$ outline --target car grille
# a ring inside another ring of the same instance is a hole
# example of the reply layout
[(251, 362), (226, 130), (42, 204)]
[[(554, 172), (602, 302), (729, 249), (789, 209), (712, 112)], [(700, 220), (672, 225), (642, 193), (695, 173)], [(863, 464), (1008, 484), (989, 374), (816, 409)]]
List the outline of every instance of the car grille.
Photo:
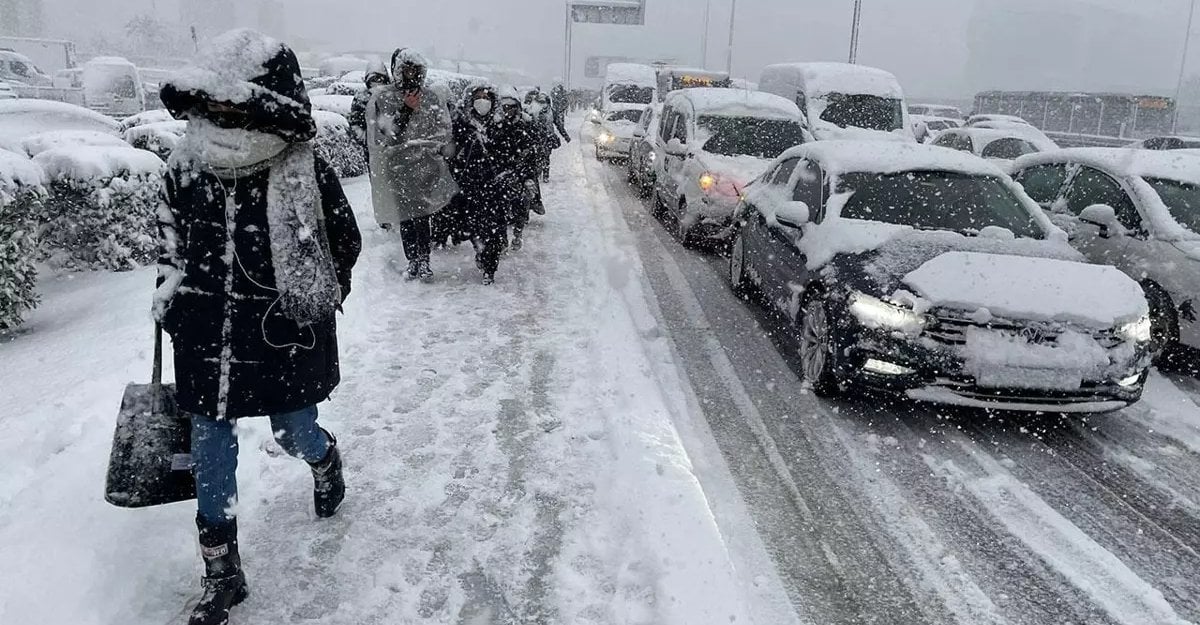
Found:
[[(1030, 343), (1043, 345), (1055, 343), (1066, 328), (1058, 324), (1043, 322), (1023, 322), (1019, 323), (1002, 319), (993, 319), (985, 323), (978, 323), (962, 316), (949, 313), (940, 313), (935, 318), (935, 323), (926, 329), (925, 336), (945, 345), (962, 345), (966, 343), (968, 329), (974, 327), (1009, 332), (1026, 338)], [(1119, 346), (1123, 341), (1112, 329), (1092, 333), (1094, 337), (1105, 350)]]

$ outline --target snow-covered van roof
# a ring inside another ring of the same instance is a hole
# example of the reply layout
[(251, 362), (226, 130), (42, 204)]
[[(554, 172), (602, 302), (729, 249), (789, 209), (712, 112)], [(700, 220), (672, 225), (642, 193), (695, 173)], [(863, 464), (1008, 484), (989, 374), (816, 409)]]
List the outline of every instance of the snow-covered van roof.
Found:
[(968, 153), (924, 144), (881, 141), (843, 140), (830, 140), (813, 142), (792, 148), (782, 154), (779, 160), (797, 157), (805, 158), (819, 162), (829, 175), (836, 176), (846, 173), (866, 172), (889, 174), (911, 171), (942, 171), (991, 176), (1004, 177), (1004, 173), (992, 163)]
[(812, 98), (834, 93), (872, 95), (888, 98), (903, 99), (903, 90), (895, 76), (884, 70), (867, 66), (827, 62), (793, 63), (771, 65), (764, 69), (759, 87), (777, 94), (776, 89), (768, 89), (768, 85), (784, 83), (794, 92), (802, 91)]
[(666, 97), (665, 105), (677, 106), (683, 102), (689, 103), (698, 116), (744, 116), (762, 118), (796, 120), (800, 119), (800, 111), (796, 104), (782, 97), (768, 93), (722, 88), (692, 88), (673, 92)]
[(1200, 185), (1200, 154), (1189, 150), (1147, 150), (1127, 148), (1073, 148), (1024, 156), (1016, 161), (1015, 166), (1023, 169), (1034, 165), (1066, 162), (1077, 163), (1101, 169), (1121, 177), (1145, 177), (1164, 178), (1181, 182)]
[(629, 84), (653, 86), (657, 84), (657, 74), (652, 66), (634, 63), (612, 63), (607, 66), (605, 72), (605, 84)]
[(136, 67), (133, 63), (124, 57), (108, 56), (98, 56), (87, 61), (84, 65), (91, 65), (96, 66), (100, 65), (109, 66)]

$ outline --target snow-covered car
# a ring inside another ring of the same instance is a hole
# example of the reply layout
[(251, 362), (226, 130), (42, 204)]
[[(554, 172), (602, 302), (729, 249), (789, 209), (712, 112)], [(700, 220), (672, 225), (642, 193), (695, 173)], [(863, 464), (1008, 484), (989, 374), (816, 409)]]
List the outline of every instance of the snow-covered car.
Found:
[(638, 127), (635, 131), (635, 138), (630, 148), (629, 156), (626, 163), (627, 169), (627, 179), (635, 188), (641, 197), (649, 197), (654, 189), (654, 162), (657, 157), (655, 149), (655, 132), (659, 127), (658, 120), (662, 110), (662, 106), (653, 106), (644, 110), (638, 122)]
[(121, 57), (96, 57), (84, 64), (82, 68), (84, 103), (85, 107), (120, 118), (146, 111), (146, 94), (139, 70), (133, 63)]
[(8, 83), (0, 80), (0, 100), (9, 100), (19, 98), (13, 87)]
[(970, 153), (993, 162), (998, 166), (1007, 171), (1015, 160), (1025, 155), (1041, 152), (1022, 132), (1008, 129), (960, 128), (945, 131), (936, 136), (929, 144), (939, 147), (943, 147)]
[(1128, 146), (1135, 149), (1158, 150), (1189, 150), (1200, 149), (1200, 137), (1176, 136), (1158, 136), (1139, 141)]
[(322, 95), (320, 96), (314, 96), (310, 98), (312, 106), (314, 110), (322, 110), (337, 113), (348, 118), (350, 115), (354, 97), (350, 95)]
[(109, 133), (86, 130), (56, 130), (30, 135), (22, 139), (20, 143), (26, 154), (33, 158), (44, 152), (60, 148), (81, 147), (104, 147), (127, 148), (131, 146), (122, 139)]
[(22, 98), (22, 99), (0, 101), (0, 146), (8, 146), (17, 151), (23, 151), (18, 146), (25, 137), (49, 131), (66, 130), (85, 130), (99, 132), (119, 136), (119, 124), (107, 116), (82, 107), (60, 102)]
[(1167, 152), (1113, 148), (1078, 148), (1023, 157), (1014, 164), (1014, 176), (1031, 198), (1050, 211), (1051, 218), (1071, 234), (1071, 243), (1092, 261), (1115, 266), (1140, 282), (1150, 303), (1155, 343), (1168, 354), (1176, 343), (1200, 349), (1200, 324), (1197, 313), (1200, 296), (1200, 154), (1178, 151)]
[(362, 70), (355, 70), (342, 75), (338, 80), (330, 85), (326, 90), (326, 94), (331, 95), (346, 95), (353, 96), (361, 92), (366, 90), (365, 79), (366, 72)]
[(787, 149), (805, 142), (806, 136), (798, 107), (787, 99), (772, 94), (719, 88), (696, 88), (674, 91), (667, 96), (654, 140), (654, 174), (656, 205), (665, 207), (674, 218), (680, 240), (686, 244), (704, 237), (711, 238), (725, 235), (733, 212), (746, 184), (758, 176), (772, 160)]
[(964, 118), (962, 111), (958, 107), (947, 105), (942, 105), (918, 103), (908, 104), (908, 111), (911, 116), (932, 117), (955, 120), (961, 123)]
[(40, 70), (29, 57), (11, 50), (0, 49), (0, 80), (17, 84), (39, 87), (48, 87), (53, 85), (53, 79)]
[(624, 158), (629, 156), (631, 146), (636, 138), (635, 134), (639, 127), (638, 123), (647, 109), (643, 108), (629, 108), (616, 110), (607, 114), (594, 140), (596, 155), (597, 160)]
[(920, 142), (926, 142), (941, 132), (950, 129), (962, 127), (962, 121), (958, 119), (942, 117), (919, 115), (910, 115), (910, 118), (915, 138)]
[(1124, 408), (1140, 399), (1150, 362), (1150, 322), (1147, 302), (1138, 283), (1112, 267), (1088, 264), (1038, 206), (996, 166), (974, 156), (925, 145), (854, 141), (812, 143), (785, 152), (752, 186), (738, 213), (729, 264), (730, 283), (741, 293), (756, 291), (795, 323), (804, 375), (819, 396), (833, 396), (854, 385), (897, 391), (917, 400), (1015, 411), (1104, 412)]
[(970, 128), (990, 130), (1000, 130), (1013, 133), (1022, 137), (1034, 145), (1041, 152), (1057, 150), (1061, 147), (1041, 130), (1027, 123), (1002, 120), (996, 121), (985, 121), (969, 124), (964, 128)]
[(842, 63), (792, 63), (767, 66), (763, 71), (759, 88), (764, 92), (774, 94), (794, 102), (799, 107), (805, 127), (817, 140), (848, 139), (915, 141), (913, 131), (902, 88), (894, 75), (881, 69)]

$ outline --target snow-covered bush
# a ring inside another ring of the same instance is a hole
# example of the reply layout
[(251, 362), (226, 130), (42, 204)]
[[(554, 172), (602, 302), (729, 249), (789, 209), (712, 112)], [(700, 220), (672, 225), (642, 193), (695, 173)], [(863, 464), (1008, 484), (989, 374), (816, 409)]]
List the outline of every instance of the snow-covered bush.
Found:
[(348, 118), (350, 114), (354, 97), (351, 95), (323, 95), (321, 96), (315, 96), (310, 98), (313, 109), (319, 111), (327, 111), (337, 113)]
[(34, 160), (45, 172), (49, 194), (40, 218), (43, 254), (52, 266), (68, 269), (127, 270), (151, 262), (156, 256), (156, 211), (164, 164), (160, 158), (150, 152), (133, 148), (86, 146), (53, 149), (39, 154)]
[(38, 301), (36, 290), (37, 232), (37, 217), (41, 211), (46, 192), (43, 186), (43, 174), (39, 167), (22, 154), (0, 150), (0, 331), (12, 329), (20, 323), (24, 313), (34, 308)]
[(165, 161), (181, 141), (186, 131), (187, 121), (165, 121), (144, 124), (133, 127), (125, 131), (123, 137), (126, 142), (136, 148), (153, 152)]
[(317, 110), (313, 114), (318, 126), (318, 135), (316, 141), (316, 152), (332, 166), (339, 177), (352, 177), (364, 175), (368, 170), (363, 145), (353, 137), (347, 119), (340, 114)]
[(53, 149), (80, 146), (128, 147), (127, 143), (119, 137), (109, 133), (85, 130), (59, 130), (32, 134), (22, 139), (21, 144), (25, 152), (32, 158), (42, 153)]
[(175, 121), (170, 112), (164, 109), (153, 109), (124, 118), (120, 123), (120, 130), (123, 132), (132, 128), (149, 124)]

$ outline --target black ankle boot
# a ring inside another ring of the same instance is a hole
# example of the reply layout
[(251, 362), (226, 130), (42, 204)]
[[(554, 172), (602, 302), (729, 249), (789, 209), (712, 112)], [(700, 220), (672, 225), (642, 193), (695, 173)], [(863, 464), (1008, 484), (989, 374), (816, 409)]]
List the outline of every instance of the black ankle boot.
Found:
[(244, 601), (248, 595), (248, 589), (241, 566), (238, 548), (236, 519), (222, 524), (212, 524), (197, 516), (197, 523), (202, 555), (206, 570), (203, 580), (204, 594), (194, 609), (188, 625), (225, 625), (228, 621), (230, 609)]
[(343, 466), (336, 438), (323, 429), (322, 431), (329, 437), (330, 447), (324, 460), (310, 465), (314, 479), (314, 500), (316, 513), (319, 518), (328, 518), (335, 515), (344, 498), (345, 492), (345, 485), (343, 475)]

